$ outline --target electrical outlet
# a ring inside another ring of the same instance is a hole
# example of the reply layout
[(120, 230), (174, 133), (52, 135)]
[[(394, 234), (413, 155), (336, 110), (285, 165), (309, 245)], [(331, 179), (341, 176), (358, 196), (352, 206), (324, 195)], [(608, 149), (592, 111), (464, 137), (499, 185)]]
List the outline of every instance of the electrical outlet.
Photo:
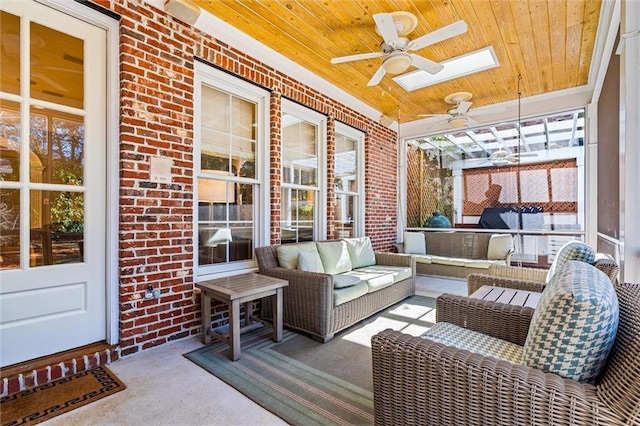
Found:
[(160, 289), (154, 289), (153, 286), (149, 286), (145, 292), (144, 296), (145, 300), (149, 300), (156, 299), (160, 298), (161, 293)]

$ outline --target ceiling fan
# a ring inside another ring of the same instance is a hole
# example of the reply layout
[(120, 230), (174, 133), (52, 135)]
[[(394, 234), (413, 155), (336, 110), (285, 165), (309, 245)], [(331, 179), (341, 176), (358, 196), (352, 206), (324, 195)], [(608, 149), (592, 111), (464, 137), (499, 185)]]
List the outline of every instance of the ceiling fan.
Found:
[(368, 83), (368, 86), (376, 86), (386, 74), (400, 74), (407, 70), (411, 65), (432, 74), (436, 74), (443, 69), (443, 65), (421, 56), (409, 52), (416, 51), (428, 46), (461, 34), (467, 31), (467, 24), (463, 21), (458, 21), (412, 40), (404, 37), (414, 30), (417, 25), (417, 18), (409, 12), (400, 11), (389, 13), (381, 13), (373, 15), (376, 26), (376, 31), (384, 40), (380, 45), (381, 52), (366, 53), (333, 58), (330, 63), (335, 64), (352, 61), (384, 57), (383, 62)]
[(485, 107), (480, 111), (470, 110), (472, 102), (468, 101), (472, 98), (472, 94), (468, 92), (456, 92), (445, 97), (443, 101), (456, 106), (448, 110), (446, 114), (421, 114), (417, 117), (431, 117), (427, 122), (427, 128), (433, 127), (440, 123), (445, 122), (452, 128), (460, 128), (479, 125), (477, 121), (472, 118), (473, 115), (504, 111), (504, 107)]
[(499, 149), (493, 152), (487, 157), (469, 159), (468, 161), (482, 161), (486, 162), (491, 165), (495, 166), (499, 166), (511, 164), (515, 164), (519, 162), (521, 158), (528, 157), (536, 157), (538, 153), (532, 152), (510, 153), (501, 146)]

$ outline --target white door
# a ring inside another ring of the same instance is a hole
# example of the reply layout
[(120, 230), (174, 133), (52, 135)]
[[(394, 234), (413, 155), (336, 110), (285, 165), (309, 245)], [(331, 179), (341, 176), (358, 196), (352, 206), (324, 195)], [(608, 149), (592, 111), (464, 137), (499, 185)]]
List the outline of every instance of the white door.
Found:
[(5, 366), (106, 339), (105, 203), (106, 191), (106, 31), (32, 1), (4, 2), (0, 4), (1, 21), (0, 140), (0, 366)]

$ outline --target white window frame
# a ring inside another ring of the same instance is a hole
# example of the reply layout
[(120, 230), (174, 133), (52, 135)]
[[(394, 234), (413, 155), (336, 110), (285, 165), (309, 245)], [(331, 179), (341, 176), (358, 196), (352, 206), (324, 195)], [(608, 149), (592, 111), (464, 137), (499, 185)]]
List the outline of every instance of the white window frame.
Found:
[(353, 236), (356, 237), (364, 236), (365, 232), (365, 188), (364, 175), (365, 171), (364, 166), (364, 149), (365, 133), (341, 122), (335, 122), (335, 134), (343, 136), (357, 141), (356, 152), (356, 180), (358, 191), (354, 192), (344, 191), (340, 191), (340, 193), (357, 197), (354, 207), (355, 209), (353, 220)]
[(270, 93), (266, 90), (199, 61), (195, 61), (194, 94), (194, 167), (193, 186), (194, 190), (193, 217), (193, 227), (194, 231), (193, 244), (194, 274), (196, 282), (219, 277), (221, 272), (226, 275), (233, 275), (256, 269), (257, 265), (255, 258), (245, 261), (228, 262), (200, 267), (198, 263), (198, 177), (211, 177), (201, 172), (201, 88), (203, 84), (221, 91), (255, 102), (257, 106), (256, 153), (256, 173), (255, 180), (245, 179), (247, 183), (255, 184), (257, 189), (254, 199), (254, 248), (259, 246), (266, 245), (270, 242), (269, 228), (270, 222), (269, 165), (269, 123)]
[[(282, 115), (288, 114), (315, 125), (317, 129), (317, 139), (318, 143), (317, 148), (318, 165), (317, 176), (317, 188), (316, 192), (317, 196), (314, 200), (314, 240), (323, 240), (327, 238), (327, 221), (326, 217), (327, 203), (326, 199), (327, 195), (326, 181), (327, 179), (326, 165), (327, 151), (326, 132), (327, 118), (322, 114), (287, 99), (282, 99)], [(301, 189), (306, 190), (310, 188), (306, 186), (291, 184), (285, 184), (281, 179), (281, 188)]]

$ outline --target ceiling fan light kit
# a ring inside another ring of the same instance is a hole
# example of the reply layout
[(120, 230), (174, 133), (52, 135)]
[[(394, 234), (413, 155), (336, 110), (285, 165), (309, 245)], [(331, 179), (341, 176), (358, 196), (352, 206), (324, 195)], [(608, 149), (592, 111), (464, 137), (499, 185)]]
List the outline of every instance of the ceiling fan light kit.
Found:
[(445, 66), (425, 57), (410, 53), (459, 35), (467, 31), (467, 25), (462, 21), (457, 21), (412, 40), (404, 37), (415, 29), (417, 25), (417, 18), (409, 12), (400, 11), (398, 12), (374, 14), (375, 30), (383, 39), (379, 52), (364, 53), (333, 58), (330, 63), (335, 64), (352, 61), (380, 58), (385, 58), (368, 83), (367, 86), (375, 86), (388, 74), (395, 75), (403, 73), (411, 66), (433, 75), (439, 73)]
[(398, 53), (393, 53), (387, 58), (383, 62), (383, 66), (387, 74), (399, 74), (407, 70), (411, 63), (411, 57), (409, 54), (402, 52), (396, 52)]
[[(412, 32), (417, 26), (418, 22), (416, 16), (409, 12), (401, 11), (397, 11), (389, 13), (389, 14), (396, 28), (398, 36), (405, 36)], [(382, 36), (380, 31), (376, 25), (376, 33), (381, 36)]]
[(456, 116), (458, 117), (453, 117), (448, 120), (448, 123), (451, 128), (462, 128), (467, 126), (468, 125), (468, 121), (467, 117), (463, 116)]

